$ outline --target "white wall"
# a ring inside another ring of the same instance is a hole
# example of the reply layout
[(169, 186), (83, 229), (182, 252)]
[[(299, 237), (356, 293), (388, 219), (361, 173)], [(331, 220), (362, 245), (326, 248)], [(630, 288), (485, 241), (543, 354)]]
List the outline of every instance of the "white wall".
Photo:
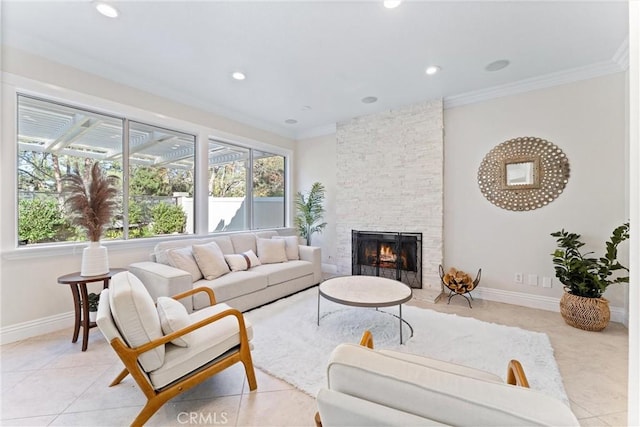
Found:
[[(16, 138), (15, 95), (18, 90), (99, 110), (117, 112), (138, 120), (196, 133), (200, 141), (205, 141), (211, 136), (248, 144), (276, 153), (293, 157), (294, 141), (260, 130), (132, 88), (3, 46), (2, 55), (2, 78), (0, 162), (0, 198), (3, 202), (1, 207), (0, 242), (0, 341), (7, 342), (57, 329), (71, 326), (73, 306), (69, 286), (56, 284), (58, 276), (79, 270), (83, 244), (16, 249)], [(125, 267), (133, 262), (145, 260), (158, 239), (143, 239), (139, 241), (119, 242), (107, 242), (111, 267)], [(200, 166), (207, 168), (207, 145), (199, 144), (196, 160)], [(197, 191), (206, 196), (207, 176), (198, 176)], [(200, 207), (195, 219), (202, 218), (201, 230), (206, 224), (206, 207)]]
[[(562, 289), (554, 275), (550, 254), (555, 248), (555, 241), (549, 234), (562, 228), (581, 234), (588, 246), (600, 254), (613, 228), (627, 219), (625, 185), (625, 74), (612, 75), (445, 110), (444, 165), (444, 264), (472, 272), (482, 267), (483, 274), (478, 293), (481, 297), (557, 311)], [(477, 184), (477, 170), (483, 158), (495, 145), (517, 136), (536, 136), (551, 141), (563, 149), (570, 162), (571, 176), (563, 194), (546, 207), (530, 212), (511, 212), (496, 207), (483, 198)], [(298, 142), (297, 162), (299, 174), (297, 181), (299, 187), (316, 180), (326, 180), (328, 194), (337, 192), (326, 177), (336, 176), (334, 155), (336, 142), (335, 135)], [(625, 285), (612, 285), (605, 295), (611, 301), (613, 318), (617, 321), (624, 320)], [(513, 281), (514, 272), (539, 275), (539, 286), (515, 285)], [(553, 277), (552, 289), (541, 288), (543, 276)], [(621, 251), (623, 260), (629, 258), (625, 243)], [(330, 252), (333, 242), (327, 240), (323, 242)]]
[[(336, 207), (335, 203), (336, 197), (336, 138), (335, 134), (297, 141), (295, 181), (297, 191), (308, 192), (315, 181), (323, 184), (327, 190), (324, 204), (325, 210), (324, 221), (328, 223), (322, 234), (314, 234), (311, 241), (312, 245), (321, 247), (323, 264), (335, 266), (336, 262)], [(335, 267), (329, 267), (328, 271), (333, 271)]]
[[(498, 290), (489, 296), (495, 297), (515, 292), (544, 297), (560, 298), (563, 286), (555, 279), (550, 254), (555, 248), (555, 239), (548, 234), (563, 228), (582, 235), (587, 248), (593, 248), (598, 256), (603, 254), (605, 242), (615, 227), (628, 219), (629, 214), (625, 209), (625, 74), (620, 73), (607, 76), (452, 109), (445, 111), (445, 263), (469, 271), (482, 267), (483, 275), (479, 290)], [(570, 162), (571, 176), (563, 194), (547, 206), (530, 212), (514, 212), (501, 209), (488, 202), (478, 190), (477, 171), (482, 159), (495, 145), (519, 136), (535, 136), (551, 141), (564, 151)], [(553, 277), (553, 288), (545, 289), (540, 286), (516, 285), (513, 279), (516, 272), (524, 273), (525, 283), (528, 274)], [(614, 307), (624, 308), (624, 289), (622, 285), (612, 285), (605, 295)]]

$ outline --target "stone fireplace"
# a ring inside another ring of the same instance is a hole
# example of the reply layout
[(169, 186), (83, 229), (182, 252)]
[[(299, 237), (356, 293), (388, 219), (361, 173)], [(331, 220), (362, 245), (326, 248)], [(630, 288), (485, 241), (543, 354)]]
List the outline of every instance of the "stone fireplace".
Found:
[(422, 250), (415, 272), (413, 268), (401, 269), (400, 276), (420, 276), (420, 286), (424, 289), (441, 290), (438, 267), (443, 261), (443, 151), (443, 100), (433, 100), (356, 118), (338, 124), (336, 134), (336, 260), (337, 274), (342, 275), (356, 274), (357, 270), (376, 273), (378, 269), (393, 276), (398, 273), (387, 271), (387, 252), (381, 252), (379, 265), (369, 265), (365, 262), (353, 267), (352, 230), (408, 231), (421, 235)]
[(366, 275), (383, 277), (401, 281), (413, 288), (422, 288), (422, 233), (375, 232), (352, 230), (352, 275)]

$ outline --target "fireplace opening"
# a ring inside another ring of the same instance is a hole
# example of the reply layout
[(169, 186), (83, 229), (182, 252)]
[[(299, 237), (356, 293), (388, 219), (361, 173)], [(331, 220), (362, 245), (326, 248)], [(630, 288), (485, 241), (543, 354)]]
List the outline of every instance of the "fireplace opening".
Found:
[(422, 288), (421, 260), (422, 256), (422, 233), (380, 232), (373, 232), (352, 230), (352, 275), (368, 275), (385, 277), (401, 281), (414, 288)]

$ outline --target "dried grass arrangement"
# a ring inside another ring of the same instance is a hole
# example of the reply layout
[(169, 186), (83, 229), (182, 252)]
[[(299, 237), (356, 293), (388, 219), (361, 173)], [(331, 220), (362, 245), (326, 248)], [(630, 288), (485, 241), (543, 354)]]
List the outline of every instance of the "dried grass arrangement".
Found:
[(97, 161), (92, 166), (90, 172), (90, 179), (87, 184), (77, 168), (70, 174), (65, 175), (62, 179), (62, 189), (65, 200), (65, 204), (72, 224), (84, 229), (88, 240), (92, 242), (99, 242), (117, 209), (118, 204), (116, 198), (118, 191), (117, 185), (120, 178), (113, 175), (106, 175)]

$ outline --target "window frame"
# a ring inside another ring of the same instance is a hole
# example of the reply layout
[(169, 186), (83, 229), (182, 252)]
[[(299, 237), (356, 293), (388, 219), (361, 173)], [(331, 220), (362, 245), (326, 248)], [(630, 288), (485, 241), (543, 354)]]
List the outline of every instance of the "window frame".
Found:
[[(293, 145), (295, 141), (272, 134), (263, 135), (265, 131), (249, 126), (239, 129), (236, 122), (220, 123), (221, 129), (210, 127), (211, 118), (221, 118), (213, 114), (209, 117), (201, 115), (199, 110), (172, 110), (177, 104), (170, 100), (163, 104), (167, 110), (173, 112), (174, 118), (155, 112), (156, 103), (144, 98), (139, 103), (134, 105), (62, 87), (49, 83), (10, 73), (3, 73), (1, 98), (3, 107), (2, 128), (2, 139), (12, 143), (5, 143), (1, 154), (2, 168), (0, 189), (5, 198), (10, 201), (0, 215), (0, 251), (5, 259), (14, 259), (77, 254), (79, 249), (85, 246), (86, 242), (60, 242), (18, 246), (18, 230), (17, 153), (18, 149), (17, 98), (19, 94), (111, 116), (125, 116), (130, 120), (194, 135), (196, 139), (194, 170), (195, 187), (194, 196), (194, 234), (180, 236), (161, 236), (138, 239), (104, 241), (106, 245), (117, 251), (139, 248), (151, 248), (159, 242), (169, 239), (186, 239), (226, 233), (224, 232), (208, 232), (206, 203), (198, 203), (207, 193), (207, 161), (206, 157), (207, 145), (201, 142), (213, 139), (247, 148), (261, 149), (284, 156), (286, 165), (285, 176), (285, 209), (284, 228), (291, 228), (292, 208), (291, 202), (292, 198), (291, 167), (293, 160)], [(181, 117), (195, 111), (194, 122)], [(234, 129), (232, 133), (223, 128)], [(257, 135), (261, 140), (255, 139)]]

